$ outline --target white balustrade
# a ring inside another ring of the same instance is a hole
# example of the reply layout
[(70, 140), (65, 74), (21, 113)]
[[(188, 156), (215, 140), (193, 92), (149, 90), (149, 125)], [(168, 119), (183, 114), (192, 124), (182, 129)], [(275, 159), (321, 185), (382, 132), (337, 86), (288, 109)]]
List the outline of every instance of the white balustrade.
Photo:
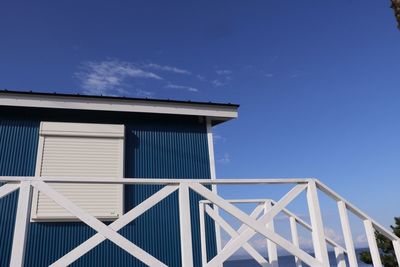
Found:
[[(118, 231), (174, 192), (178, 191), (182, 267), (194, 267), (193, 257), (191, 209), (199, 204), (201, 258), (203, 266), (219, 267), (241, 247), (263, 267), (277, 267), (279, 263), (277, 248), (282, 248), (295, 257), (296, 267), (300, 267), (304, 263), (313, 266), (329, 266), (327, 245), (333, 246), (338, 267), (345, 267), (348, 260), (350, 267), (358, 267), (357, 260), (348, 214), (349, 211), (363, 221), (374, 266), (382, 266), (375, 235), (376, 230), (392, 241), (397, 259), (400, 259), (400, 239), (328, 187), (315, 179), (220, 179), (216, 180), (206, 179), (104, 179), (72, 177), (68, 178), (40, 177), (0, 177), (0, 182), (6, 182), (0, 189), (0, 199), (19, 189), (19, 194), (10, 266), (15, 267), (24, 267), (24, 258), (33, 188), (39, 190), (97, 232), (96, 234), (54, 262), (51, 266), (68, 266), (100, 244), (107, 239), (115, 244), (148, 266), (168, 266), (118, 233)], [(52, 183), (76, 183), (164, 185), (164, 187), (126, 213), (108, 226), (83, 210), (53, 188)], [(277, 184), (291, 184), (295, 186), (278, 201), (268, 199), (246, 199), (226, 200), (205, 186), (248, 185), (275, 185)], [(325, 236), (324, 227), (318, 195), (318, 190), (337, 202), (345, 246), (345, 249), (331, 239)], [(216, 228), (224, 230), (231, 238), (212, 259), (208, 262), (205, 214), (215, 222)], [(286, 207), (306, 189), (311, 225), (307, 223)], [(274, 219), (278, 213), (286, 214), (290, 222), (291, 240), (286, 239), (275, 232)], [(297, 227), (302, 227), (311, 232), (316, 256), (311, 255), (301, 248)], [(249, 242), (257, 233), (267, 240), (268, 260)], [(237, 230), (219, 213), (222, 209), (242, 224)], [(241, 203), (255, 203), (256, 207), (249, 215), (236, 206)], [(189, 193), (190, 189), (205, 198), (198, 203), (190, 203)]]

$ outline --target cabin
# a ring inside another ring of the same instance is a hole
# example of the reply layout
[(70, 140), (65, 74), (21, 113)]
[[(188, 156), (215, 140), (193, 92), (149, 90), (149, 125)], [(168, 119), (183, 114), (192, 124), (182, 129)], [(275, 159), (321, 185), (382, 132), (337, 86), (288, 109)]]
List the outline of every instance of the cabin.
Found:
[[(28, 176), (56, 178), (69, 177), (81, 177), (89, 179), (126, 179), (141, 178), (164, 179), (215, 179), (215, 172), (212, 137), (212, 126), (237, 118), (238, 105), (228, 104), (116, 97), (8, 91), (0, 91), (0, 176)], [(48, 266), (94, 235), (95, 231), (43, 193), (35, 189), (32, 193), (24, 256), (25, 267)], [(167, 198), (121, 229), (118, 233), (169, 266), (181, 266), (181, 249), (178, 201), (178, 195), (176, 191)], [(107, 225), (111, 224), (160, 189), (160, 185), (146, 185), (53, 183), (51, 187), (88, 213)], [(144, 266), (144, 264), (111, 242), (107, 240), (74, 262), (72, 266)], [(0, 199), (0, 266), (9, 266), (12, 248), (18, 198), (18, 191)], [(193, 260), (196, 266), (201, 266), (198, 216), (198, 202), (201, 196), (190, 192), (193, 245)], [(216, 239), (213, 221), (207, 220), (207, 251), (211, 258), (216, 252)]]
[[(239, 105), (229, 104), (98, 96), (21, 92), (2, 90), (0, 94), (0, 266), (23, 267), (95, 266), (214, 267), (229, 266), (232, 255), (241, 249), (259, 266), (278, 267), (281, 259), (278, 254), (291, 255), (295, 266), (331, 267), (359, 266), (352, 227), (355, 218), (363, 223), (373, 266), (383, 266), (375, 233), (379, 233), (391, 241), (396, 259), (400, 262), (400, 238), (319, 180), (311, 178), (216, 179), (212, 127), (237, 117)], [(320, 204), (319, 193), (337, 206), (343, 242), (339, 242), (326, 234), (327, 222), (323, 220), (324, 209)], [(307, 215), (301, 208), (299, 216), (287, 207), (302, 194), (306, 193)], [(290, 238), (275, 230), (274, 222), (279, 213), (279, 222), (288, 218)], [(289, 189), (280, 199), (276, 199), (263, 188), (281, 185)], [(303, 237), (299, 235), (299, 226), (311, 233), (312, 253), (301, 245)], [(233, 186), (238, 196), (233, 199), (226, 199), (217, 192), (225, 186)], [(242, 196), (249, 186), (257, 187), (259, 194), (250, 199)], [(250, 241), (257, 235), (266, 245), (260, 248)], [(239, 223), (239, 227), (226, 219), (227, 214)], [(240, 209), (242, 204), (251, 204), (254, 208)], [(350, 222), (348, 213), (354, 215)]]

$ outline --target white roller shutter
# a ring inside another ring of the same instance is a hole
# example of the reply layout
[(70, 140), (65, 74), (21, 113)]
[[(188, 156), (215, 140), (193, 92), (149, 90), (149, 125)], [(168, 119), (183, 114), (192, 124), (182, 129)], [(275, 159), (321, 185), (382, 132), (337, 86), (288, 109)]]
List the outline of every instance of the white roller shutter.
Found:
[[(124, 125), (66, 123), (42, 122), (41, 127), (36, 175), (44, 177), (62, 177), (123, 178), (123, 159)], [(59, 184), (51, 183), (52, 187), (84, 210), (100, 219), (115, 219), (122, 215), (123, 209), (123, 185), (79, 184)], [(76, 218), (42, 193), (36, 191), (33, 199), (32, 220), (72, 220)]]

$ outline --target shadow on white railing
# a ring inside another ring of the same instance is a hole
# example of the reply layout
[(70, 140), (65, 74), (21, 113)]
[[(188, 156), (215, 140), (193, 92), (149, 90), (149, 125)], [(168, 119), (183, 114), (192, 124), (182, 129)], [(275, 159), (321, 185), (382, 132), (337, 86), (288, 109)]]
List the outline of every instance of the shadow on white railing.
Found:
[[(68, 266), (105, 240), (109, 240), (148, 266), (166, 266), (166, 264), (157, 259), (118, 233), (118, 231), (174, 192), (179, 191), (179, 209), (182, 267), (193, 267), (193, 263), (189, 190), (193, 190), (205, 199), (199, 202), (202, 258), (202, 265), (209, 267), (221, 266), (231, 256), (242, 247), (262, 266), (278, 266), (277, 245), (295, 257), (297, 266), (301, 266), (302, 262), (312, 266), (329, 266), (327, 244), (334, 246), (338, 266), (346, 266), (346, 256), (351, 267), (358, 266), (348, 215), (348, 210), (363, 221), (374, 266), (382, 266), (374, 231), (378, 231), (393, 242), (397, 259), (400, 260), (400, 241), (397, 237), (319, 181), (314, 179), (220, 179), (216, 180), (202, 179), (189, 180), (185, 179), (120, 179), (26, 177), (0, 177), (0, 182), (7, 182), (0, 189), (0, 199), (18, 189), (19, 195), (10, 266), (24, 266), (24, 258), (26, 235), (29, 220), (32, 197), (32, 188), (36, 188), (97, 232), (96, 234), (52, 264), (50, 266)], [(51, 183), (86, 183), (111, 184), (163, 185), (165, 186), (108, 226), (83, 210), (51, 187)], [(293, 188), (278, 201), (266, 199), (254, 200), (225, 200), (204, 185), (267, 185), (278, 184), (294, 184)], [(345, 244), (345, 249), (325, 236), (319, 201), (317, 193), (318, 189), (337, 202)], [(215, 223), (230, 235), (231, 239), (218, 253), (214, 258), (207, 262), (204, 217), (207, 213)], [(310, 225), (285, 208), (304, 190), (307, 194), (307, 201), (310, 217)], [(292, 240), (287, 240), (274, 231), (274, 217), (281, 211), (289, 217)], [(315, 257), (300, 248), (297, 231), (298, 224), (311, 231)], [(267, 241), (268, 261), (255, 249), (249, 244), (249, 240), (256, 234), (261, 234)], [(220, 216), (216, 208), (212, 209), (211, 204), (228, 213), (238, 220), (242, 225), (237, 231)], [(233, 204), (245, 202), (259, 203), (251, 214), (247, 214)]]

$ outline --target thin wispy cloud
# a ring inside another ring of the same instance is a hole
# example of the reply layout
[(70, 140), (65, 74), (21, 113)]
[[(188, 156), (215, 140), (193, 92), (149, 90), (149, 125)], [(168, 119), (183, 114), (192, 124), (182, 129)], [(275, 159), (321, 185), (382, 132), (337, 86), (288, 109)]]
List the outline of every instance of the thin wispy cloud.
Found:
[(145, 67), (150, 69), (163, 71), (170, 72), (174, 73), (179, 74), (191, 75), (191, 72), (187, 70), (179, 68), (173, 66), (165, 65), (161, 65), (154, 63), (149, 63), (144, 65)]
[(154, 96), (154, 92), (144, 90), (140, 89), (137, 89), (136, 92), (136, 96), (139, 97), (145, 98), (149, 97), (153, 97)]
[(211, 84), (215, 87), (220, 87), (225, 85), (227, 83), (220, 80), (216, 79), (212, 81), (211, 80)]
[(214, 71), (219, 77), (210, 81), (211, 85), (214, 87), (219, 87), (227, 85), (230, 80), (232, 80), (232, 76), (233, 72), (232, 70), (224, 69), (218, 69)]
[(201, 81), (206, 81), (206, 79), (203, 75), (197, 74), (196, 77)]
[(188, 86), (181, 85), (171, 84), (167, 84), (165, 87), (165, 88), (178, 89), (186, 90), (192, 92), (197, 92), (200, 91), (196, 88)]
[(224, 153), (223, 157), (219, 159), (218, 158), (218, 162), (223, 164), (227, 164), (231, 162), (231, 157), (229, 153)]
[(325, 235), (328, 239), (329, 238), (337, 243), (342, 243), (343, 239), (342, 235), (339, 233), (334, 229), (329, 227), (325, 227), (324, 229)]
[(231, 75), (232, 73), (232, 71), (230, 70), (223, 69), (219, 70), (216, 70), (216, 73), (219, 75)]
[(300, 78), (306, 76), (306, 74), (301, 72), (295, 72), (289, 75), (289, 79), (295, 79)]
[[(169, 65), (163, 65), (155, 63), (144, 63), (121, 61), (114, 58), (109, 60), (84, 62), (79, 66), (79, 70), (74, 75), (79, 81), (83, 93), (93, 95), (126, 96), (133, 95), (139, 97), (151, 97), (155, 95), (154, 89), (159, 88), (178, 89), (193, 93), (194, 92), (199, 92), (199, 89), (193, 86), (179, 84), (179, 77), (169, 74), (176, 74), (192, 76), (199, 79), (206, 79), (200, 75), (194, 75), (188, 70)], [(151, 85), (152, 91), (148, 89)]]
[(74, 75), (79, 79), (84, 94), (101, 95), (119, 95), (129, 93), (125, 88), (125, 84), (131, 79), (141, 79), (164, 80), (161, 76), (153, 72), (147, 71), (140, 68), (133, 63), (115, 60), (96, 61), (85, 62), (80, 66), (79, 71)]
[(226, 142), (226, 138), (216, 133), (215, 134), (214, 132), (213, 137), (214, 144), (217, 144), (221, 142), (224, 143)]

